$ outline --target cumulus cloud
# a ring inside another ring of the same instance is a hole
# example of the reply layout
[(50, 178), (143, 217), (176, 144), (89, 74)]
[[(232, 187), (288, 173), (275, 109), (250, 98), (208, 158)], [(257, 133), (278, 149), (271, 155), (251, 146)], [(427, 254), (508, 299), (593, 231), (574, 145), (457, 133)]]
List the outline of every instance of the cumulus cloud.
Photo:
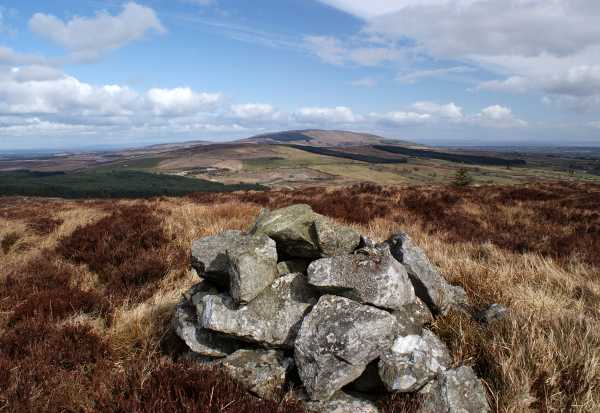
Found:
[(223, 98), (220, 93), (199, 93), (194, 91), (188, 87), (178, 87), (180, 88), (166, 89), (153, 88), (147, 91), (146, 98), (154, 114), (159, 115), (183, 115), (198, 112), (207, 109), (214, 108)]
[(234, 116), (240, 119), (249, 120), (263, 120), (276, 119), (279, 114), (272, 105), (268, 104), (260, 103), (248, 103), (246, 104), (236, 104), (231, 106), (231, 110)]
[(443, 118), (449, 119), (458, 120), (463, 118), (463, 109), (459, 106), (458, 106), (453, 102), (446, 104), (440, 104), (433, 102), (417, 102), (413, 104), (413, 108), (419, 112), (436, 116)]
[(369, 114), (370, 118), (379, 123), (392, 126), (403, 125), (416, 124), (428, 122), (434, 120), (431, 114), (414, 112), (412, 111), (391, 111), (393, 112), (382, 113), (384, 114), (374, 113)]
[(296, 120), (302, 123), (331, 124), (347, 124), (357, 122), (360, 118), (353, 113), (352, 109), (343, 106), (333, 107), (334, 108), (322, 107), (307, 107), (299, 109), (294, 115)]
[(493, 105), (480, 110), (482, 111), (472, 119), (475, 122), (485, 126), (505, 127), (527, 126), (526, 122), (514, 116), (511, 109), (507, 107), (499, 105)]
[(0, 45), (0, 65), (17, 65), (40, 64), (48, 64), (47, 60), (44, 57), (32, 54), (25, 54), (17, 52), (10, 48)]
[(456, 79), (458, 76), (475, 71), (475, 69), (467, 66), (457, 66), (453, 67), (422, 70), (416, 70), (397, 74), (396, 80), (404, 84), (414, 84), (422, 80), (432, 78), (447, 78), (451, 77)]
[(142, 38), (147, 32), (152, 31), (159, 33), (164, 33), (165, 29), (153, 9), (133, 2), (124, 4), (121, 14), (113, 15), (101, 10), (92, 18), (75, 16), (70, 21), (64, 21), (52, 15), (40, 13), (35, 13), (29, 22), (30, 29), (37, 34), (48, 39), (70, 51), (76, 57), (80, 59), (91, 59), (96, 58), (103, 52), (119, 48), (128, 43)]

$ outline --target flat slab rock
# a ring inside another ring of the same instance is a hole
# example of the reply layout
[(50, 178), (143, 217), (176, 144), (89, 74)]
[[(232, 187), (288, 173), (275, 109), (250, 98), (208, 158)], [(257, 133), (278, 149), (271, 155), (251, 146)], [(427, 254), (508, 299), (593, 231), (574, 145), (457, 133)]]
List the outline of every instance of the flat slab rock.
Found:
[(397, 333), (398, 336), (416, 335), (421, 335), (424, 325), (433, 321), (433, 316), (430, 310), (421, 299), (416, 298), (415, 302), (406, 304), (399, 309), (392, 312), (392, 313), (396, 319), (398, 328)]
[(320, 259), (312, 262), (309, 266), (307, 271), (309, 283), (324, 292), (346, 297), (364, 304), (371, 304), (378, 307), (389, 309), (402, 309), (405, 304), (415, 303), (416, 298), (412, 284), (406, 271), (400, 263), (393, 258), (388, 248), (365, 248), (351, 255), (344, 255)]
[(420, 413), (486, 413), (491, 411), (486, 398), (486, 393), (481, 381), (475, 374), (471, 367), (462, 366), (458, 368), (447, 370), (441, 374), (438, 379), (426, 385), (419, 393), (422, 397), (421, 408), (417, 411)]
[(447, 348), (444, 343), (429, 330), (424, 329), (422, 336), (414, 335), (399, 337), (395, 340), (392, 347), (381, 356), (379, 363), (379, 375), (388, 391), (411, 392), (418, 390), (430, 381), (438, 374), (447, 369), (452, 361)]
[(312, 259), (325, 256), (349, 253), (356, 249), (360, 241), (360, 235), (352, 229), (338, 225), (322, 215), (315, 213), (309, 205), (297, 204), (284, 208), (278, 209), (273, 211), (263, 210), (257, 219), (251, 231), (252, 234), (264, 234), (275, 240), (280, 251), (287, 256), (295, 258), (308, 258)]
[(246, 304), (255, 298), (279, 276), (277, 269), (277, 251), (275, 241), (265, 235), (244, 236), (232, 246), (228, 247), (226, 251), (229, 262), (229, 278), (230, 294), (236, 304)]
[(334, 394), (329, 400), (323, 401), (314, 401), (309, 399), (305, 394), (298, 397), (303, 403), (305, 410), (310, 413), (379, 413), (380, 411), (376, 405), (371, 401), (355, 395), (352, 395), (341, 391)]
[(240, 383), (251, 393), (264, 399), (278, 400), (282, 395), (287, 378), (287, 375), (294, 363), (292, 358), (285, 357), (282, 351), (272, 350), (238, 350), (221, 361), (222, 367), (232, 378)]
[(185, 293), (181, 302), (177, 305), (174, 316), (172, 321), (172, 325), (175, 332), (187, 345), (193, 352), (199, 355), (218, 358), (227, 356), (242, 347), (243, 343), (224, 337), (218, 335), (201, 327), (198, 321), (197, 311), (198, 305), (202, 305), (201, 303), (202, 297), (208, 294), (213, 294), (217, 291), (205, 282), (201, 282)]
[(241, 231), (235, 230), (228, 230), (215, 235), (202, 238), (192, 242), (191, 257), (191, 264), (201, 277), (216, 283), (221, 286), (225, 287), (229, 287), (229, 260), (227, 256), (227, 250), (236, 246), (243, 239), (244, 235)]
[(361, 375), (369, 363), (378, 357), (391, 346), (396, 328), (395, 318), (388, 312), (358, 303), (349, 299), (330, 295), (322, 296), (304, 320), (295, 343), (295, 358), (299, 374), (309, 396), (313, 400), (326, 400), (333, 396), (335, 392), (356, 379)]
[(304, 316), (316, 302), (314, 291), (308, 284), (304, 275), (300, 274), (289, 274), (276, 280), (258, 296), (247, 305), (237, 306), (229, 295), (223, 294), (215, 294), (205, 295), (202, 299), (202, 306), (201, 325), (205, 328), (223, 335), (268, 347), (292, 348), (299, 328)]
[(467, 299), (465, 291), (460, 287), (449, 284), (441, 275), (437, 268), (433, 266), (422, 249), (415, 245), (411, 238), (406, 233), (400, 233), (392, 236), (385, 242), (390, 248), (392, 255), (400, 262), (404, 265), (410, 277), (417, 295), (422, 300), (433, 310), (437, 312), (446, 313), (454, 306), (459, 306), (467, 304)]

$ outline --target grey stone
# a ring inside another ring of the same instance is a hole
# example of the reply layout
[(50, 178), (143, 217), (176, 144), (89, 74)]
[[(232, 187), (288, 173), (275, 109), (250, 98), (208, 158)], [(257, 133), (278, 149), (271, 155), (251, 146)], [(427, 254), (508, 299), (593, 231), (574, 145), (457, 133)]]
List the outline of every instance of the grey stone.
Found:
[(404, 305), (415, 302), (416, 298), (413, 287), (404, 267), (391, 256), (389, 249), (369, 248), (371, 249), (363, 249), (352, 255), (344, 255), (316, 260), (310, 264), (307, 271), (309, 283), (324, 292), (343, 296), (365, 304), (369, 304), (388, 309), (401, 309)]
[(242, 240), (243, 236), (242, 232), (237, 230), (228, 230), (216, 235), (202, 238), (192, 242), (191, 264), (201, 277), (212, 281), (224, 287), (229, 287), (229, 261), (227, 255), (227, 250), (235, 246)]
[(300, 377), (309, 395), (312, 400), (326, 400), (343, 387), (358, 378), (369, 364), (391, 346), (393, 340), (396, 322), (393, 316), (385, 311), (361, 304), (346, 298), (328, 295), (322, 297), (303, 321), (295, 345), (295, 358)]
[(424, 325), (433, 321), (433, 316), (431, 312), (421, 299), (416, 298), (415, 302), (409, 303), (404, 305), (398, 310), (392, 312), (397, 321), (398, 330), (397, 331), (398, 336), (417, 335), (421, 335)]
[(352, 395), (341, 391), (334, 394), (329, 400), (323, 401), (314, 401), (309, 399), (305, 394), (298, 396), (298, 399), (301, 400), (306, 411), (310, 413), (379, 413), (380, 411), (375, 404), (371, 401), (355, 395)]
[(399, 337), (395, 340), (391, 349), (382, 355), (379, 362), (379, 374), (388, 391), (411, 392), (418, 390), (440, 373), (449, 367), (451, 360), (447, 348), (435, 335), (428, 330), (424, 330), (422, 336), (414, 335)]
[(405, 266), (412, 282), (417, 296), (421, 299), (435, 312), (440, 312), (445, 314), (454, 306), (460, 307), (468, 304), (466, 293), (463, 288), (449, 284), (441, 275), (437, 268), (433, 266), (421, 248), (415, 245), (409, 236), (403, 232), (390, 237), (386, 242), (390, 247), (391, 252), (394, 257)]
[(491, 411), (486, 398), (486, 393), (480, 379), (478, 379), (471, 367), (462, 366), (458, 368), (448, 370), (443, 372), (438, 379), (430, 383), (419, 392), (422, 398), (421, 408), (418, 413), (486, 413)]
[(304, 259), (297, 259), (293, 260), (288, 260), (277, 263), (277, 269), (280, 276), (286, 275), (292, 273), (301, 273), (306, 274), (307, 268), (311, 261)]
[(201, 321), (203, 327), (227, 336), (269, 347), (292, 348), (299, 327), (304, 316), (316, 301), (313, 289), (307, 284), (305, 275), (299, 274), (289, 274), (276, 280), (249, 304), (237, 307), (230, 296), (223, 294), (205, 295), (202, 300), (203, 310)]
[(355, 250), (358, 246), (360, 242), (360, 234), (353, 229), (345, 226), (339, 225), (328, 219), (322, 216), (315, 220), (315, 231), (319, 248), (322, 256), (334, 256), (348, 254)]
[(509, 310), (505, 306), (498, 304), (492, 304), (487, 308), (477, 313), (474, 317), (476, 320), (484, 324), (489, 324), (495, 321), (501, 320), (505, 318)]
[(184, 294), (184, 298), (176, 307), (175, 313), (172, 321), (172, 325), (175, 332), (188, 346), (192, 351), (200, 355), (219, 358), (224, 357), (232, 353), (241, 347), (242, 343), (216, 334), (201, 327), (198, 321), (197, 308), (194, 304), (199, 304), (205, 295), (217, 293), (216, 291), (205, 282), (201, 282)]
[(221, 361), (223, 368), (232, 378), (240, 383), (251, 393), (264, 399), (277, 400), (281, 398), (287, 378), (288, 372), (293, 365), (293, 358), (285, 357), (282, 351), (272, 350), (239, 350)]
[(256, 297), (278, 277), (277, 264), (277, 255), (276, 244), (272, 239), (265, 235), (257, 235), (253, 236), (245, 236), (233, 246), (227, 249), (227, 256), (229, 260), (230, 294), (236, 304), (246, 304)]
[(375, 241), (368, 237), (367, 236), (361, 235), (360, 238), (360, 242), (358, 248), (376, 248), (377, 244)]
[(351, 253), (360, 243), (360, 235), (354, 230), (337, 224), (322, 215), (315, 213), (309, 205), (297, 204), (288, 207), (270, 211), (265, 210), (259, 215), (250, 233), (255, 234), (264, 234), (275, 240), (280, 251), (285, 255), (296, 258), (307, 258), (312, 259), (335, 254)]

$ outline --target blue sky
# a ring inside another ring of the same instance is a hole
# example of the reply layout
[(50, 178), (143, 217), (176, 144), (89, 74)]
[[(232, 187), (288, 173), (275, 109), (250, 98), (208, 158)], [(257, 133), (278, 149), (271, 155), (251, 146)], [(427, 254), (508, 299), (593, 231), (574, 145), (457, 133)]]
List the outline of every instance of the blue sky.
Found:
[(593, 0), (357, 0), (139, 0), (134, 2), (55, 0), (51, 2), (30, 0), (26, 1), (0, 1), (0, 149), (49, 148), (77, 148), (100, 145), (127, 145), (200, 139), (227, 140), (275, 130), (309, 128), (343, 129), (373, 132), (389, 137), (431, 144), (458, 145), (600, 145), (600, 15), (600, 2)]

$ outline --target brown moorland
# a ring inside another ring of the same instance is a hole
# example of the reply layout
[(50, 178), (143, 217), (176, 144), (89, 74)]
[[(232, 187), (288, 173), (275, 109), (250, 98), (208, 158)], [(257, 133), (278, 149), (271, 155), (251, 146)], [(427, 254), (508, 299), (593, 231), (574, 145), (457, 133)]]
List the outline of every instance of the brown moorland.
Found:
[[(290, 412), (302, 410), (290, 395), (280, 403), (254, 400), (226, 376), (181, 357), (182, 346), (169, 331), (170, 316), (181, 294), (197, 280), (188, 270), (188, 252), (191, 240), (227, 229), (246, 229), (263, 206), (273, 208), (300, 202), (311, 204), (315, 210), (356, 228), (379, 241), (401, 229), (413, 236), (450, 281), (465, 286), (475, 311), (495, 301), (510, 307), (509, 317), (488, 327), (482, 326), (463, 314), (453, 313), (435, 320), (431, 327), (448, 343), (456, 363), (471, 364), (485, 381), (491, 406), (501, 412), (542, 411), (600, 411), (600, 216), (598, 212), (600, 185), (548, 183), (526, 186), (429, 187), (384, 187), (368, 184), (326, 190), (322, 188), (258, 193), (198, 194), (185, 198), (163, 198), (144, 201), (73, 201), (14, 198), (0, 198), (0, 242), (10, 246), (1, 253), (0, 292), (0, 411), (115, 411)], [(385, 412), (404, 412), (419, 402), (399, 396), (379, 401)]]

